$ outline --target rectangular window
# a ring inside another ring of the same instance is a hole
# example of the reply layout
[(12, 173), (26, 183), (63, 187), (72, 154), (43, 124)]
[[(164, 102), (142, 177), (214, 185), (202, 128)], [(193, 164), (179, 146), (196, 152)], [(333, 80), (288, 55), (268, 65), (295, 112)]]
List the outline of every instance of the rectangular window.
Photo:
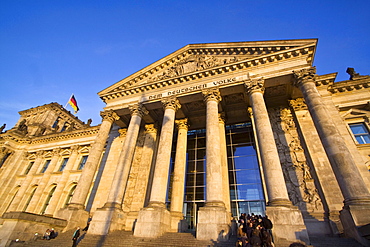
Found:
[(34, 163), (34, 161), (30, 162), (25, 172), (25, 175), (27, 175), (31, 169)]
[(47, 169), (51, 161), (52, 160), (46, 160), (46, 161), (40, 173), (44, 173)]
[(370, 134), (368, 129), (365, 124), (366, 123), (358, 123), (354, 124), (350, 124), (349, 126), (352, 132), (358, 143), (359, 144), (369, 144), (370, 142)]
[(70, 158), (64, 158), (58, 171), (63, 171), (69, 159)]
[(87, 160), (87, 156), (88, 158), (87, 154), (86, 156), (82, 156), (81, 160), (78, 167), (78, 170), (82, 170), (84, 167)]

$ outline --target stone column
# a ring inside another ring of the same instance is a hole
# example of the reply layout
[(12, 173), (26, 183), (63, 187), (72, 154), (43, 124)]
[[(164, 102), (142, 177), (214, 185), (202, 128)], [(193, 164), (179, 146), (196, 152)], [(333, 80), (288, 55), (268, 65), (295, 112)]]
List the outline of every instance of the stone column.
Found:
[(206, 187), (206, 200), (205, 207), (200, 208), (198, 212), (197, 238), (203, 240), (222, 240), (226, 238), (229, 233), (230, 218), (225, 207), (223, 190), (224, 188), (223, 180), (221, 148), (220, 141), (220, 133), (218, 111), (218, 104), (221, 100), (221, 96), (218, 88), (211, 88), (202, 91), (206, 105)]
[(112, 110), (100, 112), (103, 119), (98, 133), (92, 145), (85, 165), (83, 169), (73, 196), (71, 202), (67, 208), (59, 211), (58, 213), (59, 217), (63, 218), (68, 220), (68, 225), (65, 229), (72, 229), (78, 226), (82, 226), (86, 224), (89, 214), (85, 209), (85, 203), (87, 199), (95, 174), (96, 170), (99, 165), (101, 156), (105, 146), (112, 124), (120, 117)]
[(42, 195), (49, 194), (49, 191), (45, 191), (49, 182), (52, 173), (59, 160), (61, 148), (57, 148), (52, 151), (52, 155), (51, 160), (39, 183), (34, 195), (26, 211), (31, 213), (40, 214), (40, 210), (45, 202), (44, 201), (45, 197)]
[(221, 113), (219, 115), (219, 120), (220, 140), (221, 160), (222, 174), (223, 180), (222, 178), (223, 188), (223, 201), (224, 201), (227, 212), (229, 212), (231, 217), (231, 207), (230, 196), (229, 175), (228, 163), (227, 154), (226, 138), (225, 127), (225, 114)]
[(79, 146), (75, 145), (70, 148), (71, 152), (70, 156), (64, 170), (58, 183), (55, 191), (45, 212), (45, 215), (53, 216), (57, 209), (58, 209), (57, 206), (63, 206), (62, 203), (65, 203), (60, 201), (61, 199), (63, 200), (66, 198), (62, 198), (62, 194), (67, 182), (69, 178), (70, 172), (77, 159)]
[(176, 151), (174, 169), (173, 179), (172, 186), (171, 207), (170, 207), (172, 219), (171, 224), (171, 230), (177, 232), (182, 232), (187, 229), (187, 225), (185, 220), (183, 220), (183, 214), (184, 192), (185, 185), (186, 165), (187, 136), (188, 127), (188, 123), (187, 119), (175, 120), (178, 131)]
[(130, 106), (131, 116), (130, 122), (126, 134), (125, 140), (120, 155), (118, 159), (117, 166), (112, 183), (109, 193), (107, 201), (103, 207), (98, 209), (94, 214), (92, 221), (89, 228), (89, 233), (104, 235), (108, 233), (109, 231), (120, 230), (124, 223), (124, 215), (122, 209), (122, 204), (129, 173), (133, 157), (140, 128), (140, 124), (143, 116), (149, 112), (141, 104), (138, 104)]
[(10, 206), (7, 211), (7, 212), (14, 211), (22, 211), (25, 203), (28, 199), (26, 195), (27, 190), (28, 190), (31, 183), (35, 174), (36, 174), (39, 167), (44, 159), (43, 155), (45, 151), (38, 151), (36, 154), (36, 158), (34, 163), (31, 169), (24, 179), (18, 192)]
[(263, 86), (264, 82), (261, 78), (257, 80), (249, 80), (245, 82), (246, 89), (249, 96), (252, 107), (255, 122), (259, 148), (261, 154), (261, 158), (268, 197), (268, 205), (287, 206), (292, 206), (291, 205), (286, 187), (282, 169), (272, 129), (263, 96), (264, 87)]
[(369, 242), (364, 242), (363, 238), (358, 233), (356, 227), (368, 224), (370, 223), (370, 214), (368, 213), (370, 208), (370, 195), (365, 183), (358, 170), (355, 162), (344, 140), (340, 134), (327, 109), (324, 102), (315, 85), (316, 70), (315, 66), (310, 68), (294, 71), (295, 80), (294, 85), (298, 87), (301, 91), (321, 140), (335, 175), (344, 198), (344, 208), (341, 212), (341, 217), (345, 230), (350, 236), (354, 237), (363, 244), (370, 244)]
[(266, 213), (273, 222), (275, 231), (273, 231), (274, 237), (277, 242), (284, 238), (291, 241), (300, 240), (309, 243), (309, 240), (306, 227), (301, 213), (297, 207), (293, 206), (289, 199), (278, 152), (267, 110), (263, 97), (264, 85), (264, 79), (246, 80), (245, 82), (246, 90), (249, 96), (256, 130), (261, 161), (263, 169), (264, 177), (268, 199), (268, 205), (266, 208)]
[(166, 198), (169, 169), (173, 136), (175, 116), (176, 110), (181, 107), (176, 97), (169, 97), (161, 101), (164, 105), (165, 109), (156, 159), (155, 168), (149, 205), (140, 211), (134, 234), (135, 236), (146, 237), (157, 237), (170, 230), (171, 220), (170, 212), (166, 208)]
[(145, 138), (143, 147), (140, 159), (140, 165), (136, 168), (141, 172), (137, 172), (137, 176), (135, 185), (134, 190), (130, 191), (132, 198), (130, 209), (126, 217), (125, 229), (124, 230), (128, 231), (132, 231), (137, 220), (140, 209), (144, 207), (147, 193), (147, 191), (150, 191), (149, 182), (150, 175), (152, 171), (153, 164), (154, 154), (156, 148), (157, 132), (156, 124), (145, 124)]

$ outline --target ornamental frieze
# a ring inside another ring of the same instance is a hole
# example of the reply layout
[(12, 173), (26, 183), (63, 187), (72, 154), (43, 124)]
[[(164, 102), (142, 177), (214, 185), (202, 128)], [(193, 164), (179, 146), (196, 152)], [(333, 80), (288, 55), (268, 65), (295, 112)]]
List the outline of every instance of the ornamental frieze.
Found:
[(191, 55), (175, 63), (170, 67), (160, 74), (149, 78), (148, 81), (149, 83), (158, 81), (178, 76), (185, 74), (194, 72), (230, 63), (237, 62), (238, 58), (234, 56), (232, 57), (221, 57), (206, 55), (197, 55), (191, 54)]

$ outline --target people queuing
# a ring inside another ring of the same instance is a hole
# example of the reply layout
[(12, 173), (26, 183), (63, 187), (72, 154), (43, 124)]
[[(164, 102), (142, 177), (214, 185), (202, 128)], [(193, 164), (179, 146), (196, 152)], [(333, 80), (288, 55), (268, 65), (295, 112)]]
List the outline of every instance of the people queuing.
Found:
[(239, 247), (273, 247), (272, 229), (273, 225), (271, 221), (267, 216), (255, 215), (253, 214), (251, 215), (243, 213), (240, 217), (238, 223), (239, 223), (238, 230), (238, 240), (236, 246)]

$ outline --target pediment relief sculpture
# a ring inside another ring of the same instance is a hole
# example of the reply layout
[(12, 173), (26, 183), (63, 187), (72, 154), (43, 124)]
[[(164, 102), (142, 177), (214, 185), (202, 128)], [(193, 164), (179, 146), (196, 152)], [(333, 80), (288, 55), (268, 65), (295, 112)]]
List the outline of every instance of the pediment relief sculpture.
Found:
[(193, 72), (204, 70), (206, 69), (223, 65), (230, 63), (237, 62), (238, 60), (237, 56), (226, 57), (222, 57), (206, 55), (195, 55), (193, 54), (175, 63), (164, 71), (157, 75), (149, 78), (148, 81), (149, 83), (174, 77)]

